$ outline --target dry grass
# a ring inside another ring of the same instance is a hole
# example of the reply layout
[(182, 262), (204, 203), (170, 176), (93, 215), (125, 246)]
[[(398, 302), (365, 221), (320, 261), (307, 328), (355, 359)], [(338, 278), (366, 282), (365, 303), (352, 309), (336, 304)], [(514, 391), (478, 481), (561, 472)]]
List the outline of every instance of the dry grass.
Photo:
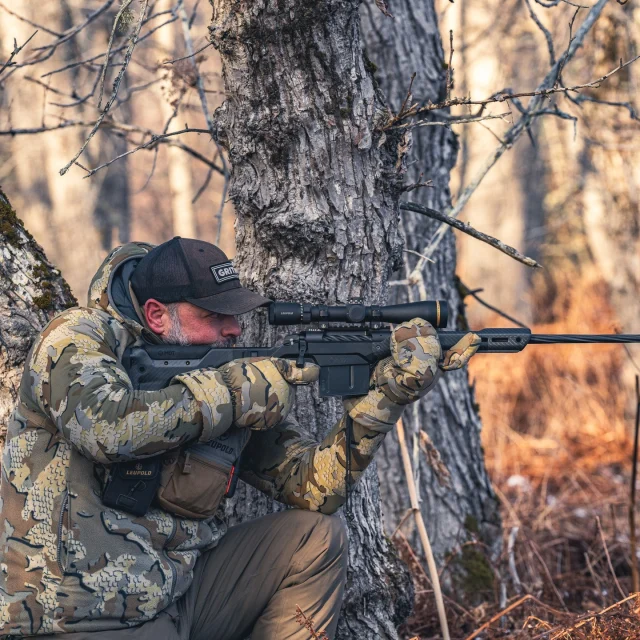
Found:
[[(447, 603), (453, 638), (503, 638), (561, 640), (596, 639), (616, 640), (640, 638), (640, 601), (628, 597), (632, 586), (628, 518), (629, 488), (633, 439), (631, 416), (623, 416), (628, 393), (621, 387), (620, 372), (627, 353), (618, 345), (532, 345), (519, 355), (486, 355), (472, 359), (470, 367), (483, 422), (486, 463), (501, 504), (505, 538), (502, 559), (493, 565), (493, 590), (482, 604), (471, 608), (458, 601)], [(556, 315), (564, 321), (532, 327), (533, 333), (615, 333), (605, 287), (596, 277), (583, 277), (579, 286), (558, 287), (565, 297), (557, 299)], [(398, 548), (413, 570), (417, 592), (415, 613), (406, 630), (406, 637), (429, 638), (439, 636), (430, 584), (405, 539), (397, 538)], [(505, 326), (497, 320), (488, 326)]]

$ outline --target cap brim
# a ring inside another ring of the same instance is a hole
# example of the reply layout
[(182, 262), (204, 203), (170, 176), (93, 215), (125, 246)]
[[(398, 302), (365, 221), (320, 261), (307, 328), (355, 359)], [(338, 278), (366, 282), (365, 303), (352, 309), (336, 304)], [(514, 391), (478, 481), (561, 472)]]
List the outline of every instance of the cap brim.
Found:
[(202, 298), (185, 298), (186, 301), (206, 310), (227, 315), (239, 315), (245, 313), (272, 302), (273, 301), (243, 287), (238, 287), (218, 294)]

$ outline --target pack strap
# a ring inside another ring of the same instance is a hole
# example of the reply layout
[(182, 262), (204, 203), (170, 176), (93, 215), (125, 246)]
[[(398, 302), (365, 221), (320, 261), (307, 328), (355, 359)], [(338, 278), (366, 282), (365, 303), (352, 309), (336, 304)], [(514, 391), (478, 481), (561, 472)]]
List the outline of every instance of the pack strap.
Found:
[(62, 440), (63, 436), (51, 419), (48, 418), (27, 408), (23, 403), (20, 403), (18, 407), (18, 411), (23, 416), (31, 423), (38, 427), (46, 430), (53, 435)]

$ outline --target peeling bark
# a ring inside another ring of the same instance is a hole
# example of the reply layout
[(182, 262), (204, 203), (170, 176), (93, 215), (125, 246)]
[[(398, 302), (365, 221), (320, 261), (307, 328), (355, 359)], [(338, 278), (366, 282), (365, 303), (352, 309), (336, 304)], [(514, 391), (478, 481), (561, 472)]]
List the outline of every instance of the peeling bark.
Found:
[(15, 404), (24, 361), (35, 337), (44, 326), (56, 313), (77, 303), (68, 286), (60, 274), (46, 258), (42, 249), (25, 229), (23, 223), (16, 215), (4, 193), (0, 190), (0, 426), (0, 444), (4, 443), (7, 420)]

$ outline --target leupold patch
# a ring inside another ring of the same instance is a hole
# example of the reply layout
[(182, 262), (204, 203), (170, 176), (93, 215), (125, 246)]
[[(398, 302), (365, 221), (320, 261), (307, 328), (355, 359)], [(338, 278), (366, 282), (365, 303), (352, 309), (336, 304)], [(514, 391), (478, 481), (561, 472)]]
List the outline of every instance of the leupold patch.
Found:
[(218, 265), (214, 265), (210, 267), (214, 277), (218, 283), (222, 283), (229, 280), (235, 279), (239, 279), (238, 273), (231, 262), (227, 262)]

